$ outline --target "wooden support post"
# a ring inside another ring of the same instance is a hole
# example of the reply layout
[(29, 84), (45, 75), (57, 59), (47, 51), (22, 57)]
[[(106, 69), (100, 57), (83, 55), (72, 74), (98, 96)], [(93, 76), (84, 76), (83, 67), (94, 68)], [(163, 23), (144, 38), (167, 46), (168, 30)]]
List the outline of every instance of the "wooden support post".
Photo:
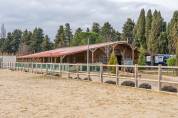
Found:
[(158, 67), (158, 91), (162, 90), (161, 89), (161, 85), (162, 75), (162, 69), (160, 64)]
[(119, 68), (117, 64), (116, 67), (116, 85), (119, 85)]
[(94, 52), (92, 50), (92, 65), (94, 62)]
[(134, 58), (135, 56), (134, 47), (132, 47), (132, 59), (134, 65)]
[(135, 87), (138, 87), (138, 65), (136, 63), (134, 68), (135, 78)]
[(103, 82), (103, 65), (101, 63), (100, 68), (100, 78), (102, 84)]

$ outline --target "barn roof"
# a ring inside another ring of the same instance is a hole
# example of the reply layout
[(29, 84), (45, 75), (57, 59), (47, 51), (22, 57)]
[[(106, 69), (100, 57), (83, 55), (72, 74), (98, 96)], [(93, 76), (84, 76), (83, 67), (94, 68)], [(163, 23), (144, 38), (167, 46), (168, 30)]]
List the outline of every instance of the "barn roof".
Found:
[[(26, 55), (17, 57), (20, 58), (32, 58), (47, 57), (57, 57), (69, 55), (79, 53), (85, 51), (87, 51), (88, 47), (88, 45), (83, 45), (81, 46), (67, 47), (55, 49), (53, 50), (45, 51), (37, 53)], [(89, 49), (99, 48), (111, 45), (118, 44), (125, 44), (130, 45), (125, 41), (118, 41), (114, 42), (108, 42), (104, 43), (96, 44), (89, 45)]]

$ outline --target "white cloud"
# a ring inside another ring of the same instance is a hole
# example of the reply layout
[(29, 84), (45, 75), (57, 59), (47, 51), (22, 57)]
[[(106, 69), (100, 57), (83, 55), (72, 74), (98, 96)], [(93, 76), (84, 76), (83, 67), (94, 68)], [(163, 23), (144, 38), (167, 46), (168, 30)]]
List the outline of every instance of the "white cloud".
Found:
[(5, 23), (8, 31), (11, 31), (16, 28), (20, 28), (25, 29), (25, 28), (32, 29), (37, 26), (42, 27), (49, 36), (53, 38), (55, 34), (59, 25), (69, 22), (74, 30), (75, 29), (80, 26), (83, 27), (87, 27), (91, 25), (94, 21), (101, 23), (101, 24), (107, 21), (111, 22), (115, 28), (121, 30), (123, 24), (128, 17), (135, 19), (138, 17), (139, 12), (141, 8), (149, 9), (149, 8), (153, 9), (157, 9), (161, 11), (167, 21), (172, 15), (173, 11), (177, 9), (178, 4), (177, 0), (82, 0), (27, 0), (0, 0), (0, 23)]

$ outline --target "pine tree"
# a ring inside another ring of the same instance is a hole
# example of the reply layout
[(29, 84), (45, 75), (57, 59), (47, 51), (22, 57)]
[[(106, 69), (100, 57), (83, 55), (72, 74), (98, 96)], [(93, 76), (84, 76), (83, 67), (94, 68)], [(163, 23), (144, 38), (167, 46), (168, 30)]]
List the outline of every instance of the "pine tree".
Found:
[(151, 60), (153, 66), (154, 61), (153, 63), (153, 58), (154, 54), (156, 54), (158, 52), (159, 42), (158, 38), (161, 32), (162, 20), (162, 16), (161, 18), (160, 12), (157, 12), (156, 9), (153, 15), (153, 19), (152, 24), (151, 31), (148, 43), (148, 50), (150, 53), (152, 61)]
[(94, 32), (100, 34), (100, 27), (99, 23), (94, 22), (92, 26), (92, 32)]
[(22, 34), (22, 35), (19, 46), (19, 54), (21, 55), (30, 54), (28, 53), (33, 53), (32, 49), (31, 51), (30, 49), (30, 45), (32, 38), (32, 32), (27, 30), (25, 30)]
[(146, 42), (147, 48), (148, 46), (148, 42), (150, 35), (151, 31), (152, 17), (152, 12), (150, 8), (147, 13), (146, 20), (145, 32)]
[(159, 43), (158, 48), (158, 53), (162, 54), (166, 54), (169, 53), (168, 45), (168, 41), (167, 34), (166, 32), (161, 32), (160, 36), (158, 38), (158, 45)]
[(113, 29), (110, 23), (109, 22), (105, 22), (107, 23), (104, 23), (103, 27), (101, 29), (101, 34), (105, 43), (106, 42), (112, 41), (112, 35)]
[(86, 32), (90, 32), (90, 30), (87, 26)]
[(72, 32), (70, 26), (70, 24), (68, 23), (65, 24), (64, 34), (65, 34), (64, 44), (65, 48), (66, 46), (70, 46), (70, 45), (72, 38)]
[(12, 48), (11, 41), (13, 40), (13, 36), (11, 32), (8, 32), (7, 34), (7, 38), (5, 38), (3, 48), (2, 46), (2, 51), (8, 53), (12, 53), (11, 46)]
[(124, 40), (128, 40), (129, 38), (129, 43), (132, 43), (133, 41), (133, 35), (134, 25), (135, 25), (134, 21), (133, 21), (129, 18), (128, 18), (123, 27), (122, 33), (122, 37)]
[(31, 41), (30, 42), (30, 50), (34, 52), (35, 54), (35, 52), (39, 52), (43, 50), (42, 49), (41, 45), (43, 41), (44, 36), (43, 31), (41, 28), (35, 28), (33, 32)]
[(139, 47), (141, 46), (146, 49), (146, 45), (145, 30), (145, 11), (143, 8), (140, 13), (140, 15), (137, 22), (135, 32), (135, 40), (138, 40), (135, 42), (139, 42), (139, 44), (135, 44)]
[(13, 31), (12, 34), (12, 38), (13, 38), (11, 42), (10, 41), (11, 48), (11, 52), (15, 54), (19, 49), (20, 41), (22, 37), (22, 31), (17, 29)]
[(176, 35), (175, 35), (177, 31), (176, 26), (178, 23), (178, 11), (175, 11), (171, 20), (168, 26), (168, 32), (169, 46), (169, 52), (173, 54), (177, 53), (176, 52), (176, 44), (177, 40)]
[(83, 30), (79, 27), (80, 28), (77, 28), (75, 32), (74, 37), (72, 40), (72, 46), (76, 46), (81, 44), (81, 40), (82, 40), (80, 36), (80, 34), (82, 31)]
[(64, 42), (65, 38), (64, 29), (62, 25), (61, 25), (56, 35), (56, 37), (54, 41), (55, 42), (54, 46), (55, 44), (55, 48), (64, 47)]
[(45, 51), (53, 49), (52, 48), (52, 43), (51, 43), (49, 38), (48, 35), (45, 35), (45, 36), (42, 43), (42, 50)]

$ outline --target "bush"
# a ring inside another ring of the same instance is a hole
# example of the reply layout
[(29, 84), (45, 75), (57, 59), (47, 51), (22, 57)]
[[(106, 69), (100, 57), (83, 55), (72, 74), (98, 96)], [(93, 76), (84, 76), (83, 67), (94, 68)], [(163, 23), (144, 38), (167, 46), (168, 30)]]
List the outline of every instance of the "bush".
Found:
[(79, 78), (75, 77), (74, 79), (78, 79), (81, 80), (80, 76)]
[(142, 46), (140, 49), (140, 52), (138, 60), (138, 64), (141, 65), (145, 65), (146, 61), (145, 54), (145, 50)]
[(67, 78), (70, 79), (74, 79), (71, 77)]
[(139, 88), (151, 89), (152, 88), (150, 84), (146, 83), (143, 83), (139, 85)]
[(58, 75), (57, 73), (53, 75), (59, 77), (61, 75), (59, 74)]
[(176, 64), (176, 58), (172, 57), (168, 59), (167, 60), (167, 65), (170, 66), (175, 66)]
[[(117, 57), (115, 55), (114, 51), (113, 51), (110, 57), (108, 64), (110, 65), (116, 65), (117, 63)], [(114, 66), (113, 67), (109, 67), (109, 68), (112, 73), (116, 73), (116, 67)]]
[(132, 81), (125, 81), (120, 85), (127, 86), (135, 87), (135, 83)]
[(111, 80), (109, 80), (104, 83), (111, 84), (116, 84), (116, 82)]
[(87, 77), (82, 80), (87, 80), (92, 81), (92, 79), (90, 77), (88, 80), (88, 77)]
[(177, 92), (177, 88), (176, 88), (172, 86), (165, 86), (160, 90), (170, 92)]

